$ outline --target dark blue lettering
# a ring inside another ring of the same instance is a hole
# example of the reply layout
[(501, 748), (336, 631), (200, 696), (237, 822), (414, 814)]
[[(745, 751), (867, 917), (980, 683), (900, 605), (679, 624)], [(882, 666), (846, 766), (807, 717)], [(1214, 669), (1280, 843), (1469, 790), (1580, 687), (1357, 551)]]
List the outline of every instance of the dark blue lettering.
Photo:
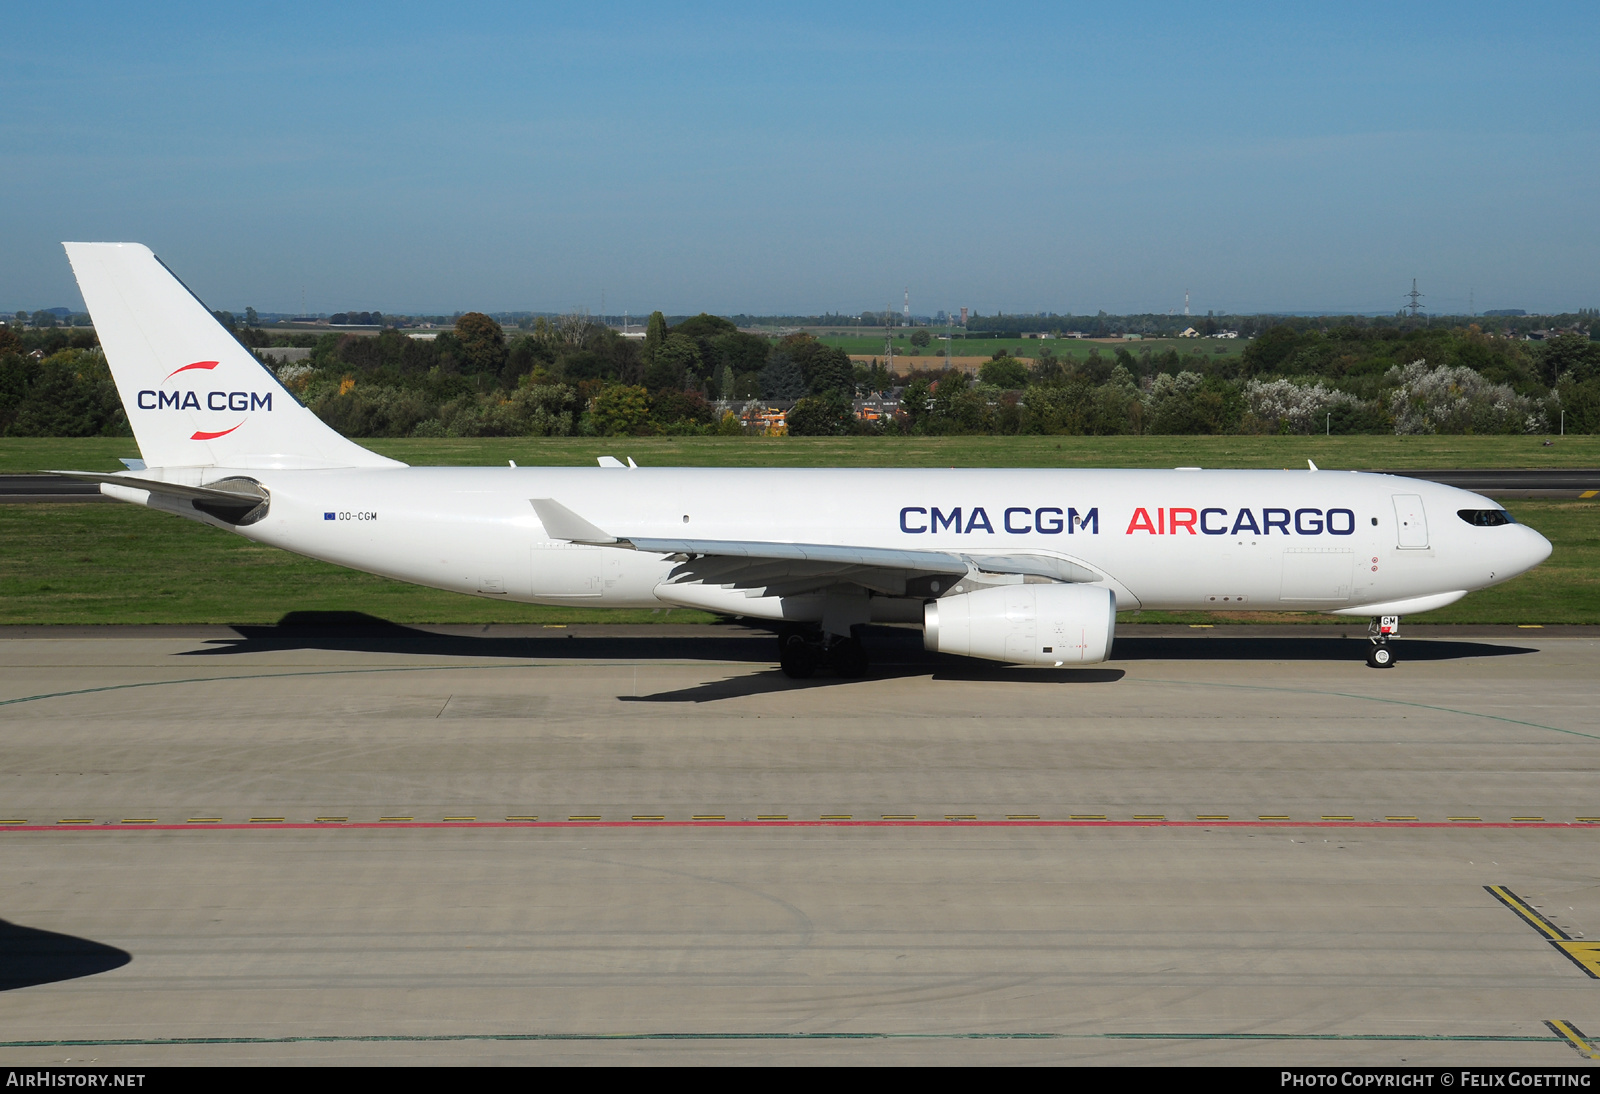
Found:
[[(1212, 535), (1227, 535), (1226, 520), (1226, 510), (1219, 508), (1205, 508), (1200, 511), (1200, 528), (1203, 534)], [(1224, 526), (1214, 530), (1209, 528), (1207, 519), (1208, 514), (1221, 514), (1224, 518)]]
[(230, 392), (228, 395), (228, 409), (232, 411), (245, 411), (249, 409), (249, 400), (248, 393), (242, 392)]
[(973, 511), (965, 531), (969, 534), (979, 527), (992, 535), (994, 530), (985, 511), (982, 507), (977, 507)]
[(1244, 508), (1240, 512), (1232, 528), (1231, 535), (1238, 535), (1242, 528), (1247, 527), (1252, 534), (1260, 535), (1260, 530), (1250, 509)]
[[(217, 411), (229, 409), (226, 404), (227, 394), (219, 391), (213, 391), (208, 394), (207, 405), (210, 410)], [(224, 404), (219, 406), (215, 401), (221, 396), (224, 400)]]
[(1035, 510), (1035, 530), (1042, 534), (1058, 534), (1063, 530), (1062, 509), (1051, 507), (1044, 507)]
[[(1355, 526), (1355, 518), (1352, 510), (1345, 509), (1331, 509), (1326, 512), (1327, 530), (1330, 534), (1344, 536), (1353, 534)], [(1334, 525), (1334, 519), (1336, 515), (1341, 515), (1347, 520), (1347, 526), (1341, 530)]]
[(960, 507), (955, 508), (947, 518), (936, 505), (931, 511), (932, 531), (937, 534), (942, 524), (946, 530), (952, 529), (958, 533), (962, 531), (962, 511)]
[(191, 390), (183, 393), (183, 398), (182, 403), (179, 409), (185, 410), (189, 409), (200, 410), (201, 408), (195, 392)]
[(919, 507), (903, 507), (900, 512), (900, 530), (905, 533), (914, 534), (923, 533), (928, 530), (926, 525), (914, 528), (908, 526), (907, 518), (909, 514), (921, 514), (926, 516), (927, 510)]
[(180, 409), (180, 399), (181, 393), (177, 392), (162, 392), (158, 394), (157, 409), (164, 409), (169, 408), (176, 409)]
[(1092, 521), (1093, 525), (1092, 534), (1098, 535), (1098, 507), (1089, 510), (1080, 518), (1075, 508), (1069, 508), (1068, 515), (1068, 533), (1072, 535), (1075, 529), (1088, 530)]
[(249, 410), (262, 409), (271, 411), (271, 404), (272, 394), (269, 392), (263, 395), (255, 393), (250, 394)]
[(1006, 509), (1004, 515), (1005, 530), (1012, 534), (1025, 534), (1031, 531), (1031, 527), (1012, 527), (1012, 515), (1017, 513), (1028, 514), (1032, 511), (1025, 507), (1012, 507)]
[(137, 397), (137, 405), (139, 409), (157, 409), (157, 404), (153, 402), (147, 404), (145, 400), (146, 395), (151, 396), (153, 400), (157, 393), (153, 390), (143, 390), (138, 392)]
[[(1286, 536), (1290, 534), (1288, 527), (1291, 513), (1285, 509), (1263, 508), (1263, 522), (1264, 530), (1263, 535), (1270, 535), (1272, 528), (1279, 528)], [(1279, 514), (1276, 519), (1273, 514)]]
[[(1323, 524), (1321, 510), (1305, 508), (1296, 510), (1294, 514), (1294, 525), (1296, 533), (1302, 535), (1319, 535), (1323, 530)], [(1303, 518), (1307, 513), (1315, 516), (1314, 526), (1308, 527), (1303, 523)]]

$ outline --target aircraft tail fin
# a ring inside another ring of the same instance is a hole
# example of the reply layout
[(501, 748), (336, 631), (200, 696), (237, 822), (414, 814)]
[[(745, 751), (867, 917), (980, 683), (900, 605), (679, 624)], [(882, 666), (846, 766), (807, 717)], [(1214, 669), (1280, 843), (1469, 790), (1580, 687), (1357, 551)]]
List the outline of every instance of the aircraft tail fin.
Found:
[(64, 244), (142, 455), (148, 466), (217, 466), (243, 468), (298, 468), (403, 466), (359, 446), (323, 423), (266, 368), (146, 246), (130, 243), (69, 243)]

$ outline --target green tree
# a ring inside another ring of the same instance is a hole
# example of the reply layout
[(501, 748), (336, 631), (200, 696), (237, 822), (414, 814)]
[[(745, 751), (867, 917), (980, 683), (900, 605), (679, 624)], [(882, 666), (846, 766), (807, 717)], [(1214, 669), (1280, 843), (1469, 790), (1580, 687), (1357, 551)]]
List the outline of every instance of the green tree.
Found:
[(647, 368), (654, 363), (658, 352), (667, 337), (668, 330), (664, 315), (659, 310), (651, 313), (647, 324), (644, 345), (643, 359)]
[(503, 332), (499, 324), (485, 314), (477, 312), (468, 312), (458, 318), (455, 325), (455, 335), (465, 358), (465, 371), (476, 373), (499, 373), (506, 360), (506, 350)]
[(909, 340), (911, 345), (921, 348), (928, 346), (931, 341), (930, 333), (925, 329), (916, 329), (910, 336)]
[(253, 328), (259, 326), (259, 315), (253, 307), (247, 307), (245, 311), (245, 321), (246, 325)]
[(800, 399), (789, 412), (786, 418), (789, 435), (797, 436), (842, 436), (849, 433), (854, 423), (852, 404), (844, 395), (836, 391), (829, 391), (824, 394)]
[(643, 432), (650, 418), (650, 400), (648, 391), (643, 387), (617, 384), (604, 387), (594, 399), (591, 415), (595, 432), (603, 436), (637, 435)]
[(1013, 357), (1005, 356), (986, 362), (980, 369), (979, 374), (980, 382), (1008, 390), (1024, 388), (1028, 381), (1028, 369), (1021, 361)]
[(667, 390), (682, 390), (687, 385), (698, 386), (701, 366), (701, 360), (698, 347), (693, 339), (675, 332), (666, 336), (655, 354), (654, 360), (646, 365), (644, 379), (646, 388), (652, 391)]

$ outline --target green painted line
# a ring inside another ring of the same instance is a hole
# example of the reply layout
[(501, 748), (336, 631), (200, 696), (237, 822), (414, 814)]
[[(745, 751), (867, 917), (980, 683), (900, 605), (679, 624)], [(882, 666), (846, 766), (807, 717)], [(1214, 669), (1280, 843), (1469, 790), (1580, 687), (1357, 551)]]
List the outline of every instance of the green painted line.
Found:
[(1259, 685), (1221, 683), (1205, 681), (1184, 681), (1150, 678), (1142, 678), (1140, 682), (1164, 684), (1187, 687), (1200, 686), (1204, 687), (1326, 696), (1403, 706), (1490, 720), (1528, 727), (1600, 741), (1600, 735), (1586, 733), (1503, 716), (1434, 705), (1419, 702), (1327, 690)]
[(25, 1040), (0, 1042), (0, 1048), (50, 1047), (185, 1046), (259, 1044), (340, 1043), (565, 1042), (670, 1041), (744, 1041), (1039, 1040), (1043, 1041), (1144, 1040), (1287, 1042), (1392, 1042), (1505, 1043), (1566, 1043), (1564, 1038), (1554, 1035), (1184, 1033), (1136, 1033), (1118, 1032), (1090, 1034), (1015, 1032), (892, 1033), (722, 1032), (699, 1033), (664, 1032), (654, 1033), (449, 1034), (429, 1035), (318, 1035), (267, 1037), (210, 1037)]

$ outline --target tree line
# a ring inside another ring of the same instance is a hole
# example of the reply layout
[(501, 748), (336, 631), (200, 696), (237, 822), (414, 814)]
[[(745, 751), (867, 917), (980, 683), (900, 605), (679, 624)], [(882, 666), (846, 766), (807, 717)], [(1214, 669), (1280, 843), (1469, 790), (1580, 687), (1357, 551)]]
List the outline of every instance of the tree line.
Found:
[[(1475, 325), (1281, 322), (1267, 326), (1236, 356), (1138, 345), (1092, 346), (1087, 356), (1057, 355), (1045, 340), (1030, 359), (998, 352), (973, 376), (936, 367), (892, 378), (877, 360), (864, 365), (807, 333), (777, 338), (748, 333), (727, 319), (702, 313), (670, 324), (659, 311), (648, 318), (643, 337), (628, 337), (582, 313), (536, 319), (509, 329), (483, 313), (466, 313), (431, 338), (391, 328), (374, 335), (339, 332), (289, 334), (235, 325), (237, 334), (295, 395), (335, 428), (352, 437), (699, 434), (748, 432), (751, 426), (735, 412), (752, 401), (788, 404), (788, 432), (799, 435), (891, 434), (1332, 433), (1538, 433), (1564, 426), (1573, 433), (1600, 433), (1600, 342), (1577, 330), (1538, 343), (1509, 337)], [(0, 436), (127, 435), (127, 421), (91, 330), (81, 328), (0, 329)], [(874, 421), (859, 420), (855, 402), (874, 396), (888, 409)], [(287, 360), (291, 343), (312, 351), (304, 360)]]

